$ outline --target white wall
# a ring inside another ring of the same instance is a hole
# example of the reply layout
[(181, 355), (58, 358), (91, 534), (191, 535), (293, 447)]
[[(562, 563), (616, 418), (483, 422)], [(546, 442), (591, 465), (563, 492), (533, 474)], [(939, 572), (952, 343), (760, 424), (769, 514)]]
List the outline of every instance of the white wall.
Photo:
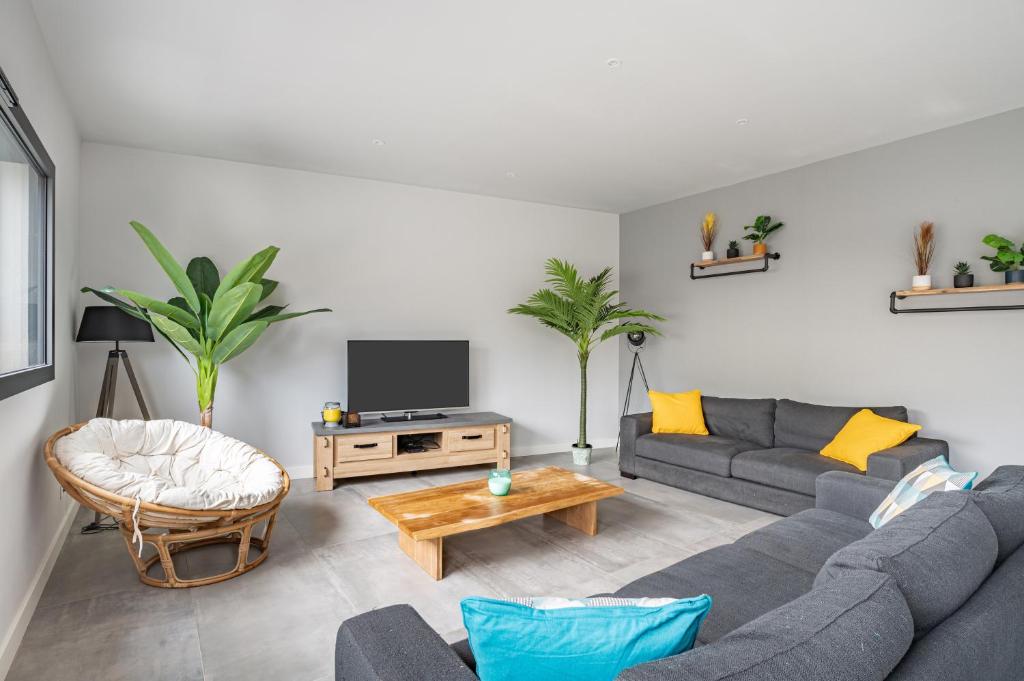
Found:
[[(1019, 367), (1024, 311), (892, 315), (888, 309), (890, 290), (910, 288), (912, 231), (921, 220), (934, 220), (938, 234), (933, 273), (937, 286), (952, 286), (952, 267), (958, 259), (971, 262), (979, 283), (999, 283), (1002, 276), (990, 272), (978, 256), (992, 252), (979, 242), (989, 232), (1002, 233), (1020, 243), (1024, 238), (1024, 213), (1020, 199), (1024, 178), (1024, 109), (626, 214), (621, 217), (622, 297), (669, 316), (665, 338), (652, 340), (643, 357), (654, 388), (665, 390), (696, 388), (721, 396), (772, 396), (835, 405), (905, 404), (926, 435), (949, 440), (953, 465), (985, 474), (999, 464), (1020, 464), (1022, 408)], [(770, 242), (783, 256), (766, 273), (691, 282), (686, 264), (701, 256), (696, 230), (705, 211), (718, 211), (722, 227), (715, 251), (721, 252), (758, 213), (767, 213), (787, 223)], [(1024, 303), (1024, 295), (1002, 294), (956, 299), (958, 304)], [(634, 410), (649, 409), (644, 398), (634, 401)]]
[[(83, 147), (81, 283), (98, 287), (111, 284), (164, 297), (172, 295), (172, 288), (127, 223), (135, 218), (150, 227), (181, 261), (208, 254), (223, 270), (271, 243), (282, 248), (269, 276), (282, 282), (273, 299), (300, 309), (328, 306), (335, 312), (296, 319), (272, 327), (256, 345), (221, 369), (215, 406), (215, 427), (265, 449), (293, 471), (311, 475), (311, 423), (325, 400), (345, 400), (347, 339), (470, 339), (472, 410), (496, 410), (514, 418), (513, 453), (564, 450), (575, 440), (578, 380), (574, 349), (566, 339), (526, 318), (507, 315), (505, 309), (523, 300), (543, 283), (543, 261), (552, 255), (573, 260), (587, 273), (618, 262), (618, 219), (616, 215), (371, 181), (87, 143)], [(128, 346), (155, 416), (196, 420), (193, 377), (180, 357), (162, 342)], [(616, 436), (617, 353), (611, 342), (596, 352), (591, 364), (591, 442), (611, 444)], [(79, 346), (78, 416), (84, 419), (94, 413), (106, 348)], [(118, 416), (136, 416), (124, 376), (119, 387)], [(79, 304), (95, 304), (84, 295)]]
[(3, 491), (0, 495), (0, 540), (5, 557), (0, 575), (0, 679), (5, 675), (42, 589), (65, 530), (71, 504), (59, 496), (59, 488), (42, 459), (42, 446), (48, 435), (72, 421), (75, 372), (72, 335), (77, 276), (76, 265), (79, 156), (80, 142), (76, 127), (62, 94), (29, 3), (24, 0), (6, 0), (0, 4), (0, 62), (32, 124), (56, 166), (56, 277), (55, 380), (0, 401), (0, 432), (3, 436), (0, 469)]

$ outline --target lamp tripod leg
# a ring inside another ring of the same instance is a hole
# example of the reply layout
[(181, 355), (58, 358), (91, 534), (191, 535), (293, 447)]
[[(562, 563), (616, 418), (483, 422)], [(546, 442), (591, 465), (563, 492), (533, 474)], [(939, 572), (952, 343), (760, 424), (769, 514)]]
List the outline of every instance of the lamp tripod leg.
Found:
[(127, 374), (132, 388), (140, 408), (144, 420), (150, 420), (150, 415), (131, 364), (126, 351), (120, 350), (120, 356), (124, 363)]
[[(632, 387), (636, 370), (638, 365), (640, 366), (640, 372), (645, 386), (649, 390), (647, 381), (638, 353), (633, 353), (633, 360), (627, 386), (623, 408), (621, 416), (624, 417), (627, 413), (630, 402)], [(621, 436), (621, 431), (617, 438), (615, 449), (616, 453), (618, 452)]]
[[(97, 418), (108, 418), (112, 415), (116, 386), (119, 351), (109, 351), (102, 382), (96, 414)], [(84, 526), (80, 530), (82, 534), (91, 534), (117, 527), (116, 523), (106, 524), (102, 523), (103, 514), (96, 511), (92, 522)]]

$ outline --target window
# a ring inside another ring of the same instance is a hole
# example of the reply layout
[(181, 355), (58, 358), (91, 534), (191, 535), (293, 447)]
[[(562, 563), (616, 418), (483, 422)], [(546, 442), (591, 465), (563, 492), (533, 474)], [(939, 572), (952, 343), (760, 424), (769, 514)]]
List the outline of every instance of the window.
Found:
[(53, 379), (53, 200), (54, 166), (27, 119), (9, 82), (0, 69), (0, 400)]

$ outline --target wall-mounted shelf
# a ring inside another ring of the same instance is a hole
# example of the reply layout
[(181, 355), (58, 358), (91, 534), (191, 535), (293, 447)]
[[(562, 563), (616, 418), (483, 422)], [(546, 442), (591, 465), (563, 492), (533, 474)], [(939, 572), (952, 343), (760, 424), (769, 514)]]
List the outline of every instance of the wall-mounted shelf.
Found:
[[(763, 255), (753, 255), (722, 259), (692, 262), (690, 266), (690, 279), (702, 279), (751, 273), (764, 272), (768, 270), (770, 260), (777, 260), (781, 257), (779, 253), (767, 253)], [(731, 270), (709, 274), (696, 275), (697, 270), (703, 271), (708, 268), (712, 268), (758, 261), (763, 261), (763, 267), (738, 270)]]
[(946, 288), (922, 290), (923, 291), (907, 290), (893, 291), (890, 295), (890, 312), (894, 314), (973, 311), (1010, 310), (1024, 309), (1024, 304), (1010, 305), (999, 305), (921, 308), (896, 309), (896, 301), (914, 297), (996, 293), (1001, 292), (1024, 292), (1024, 284), (1014, 283), (1016, 284), (992, 285), (979, 286), (964, 288)]

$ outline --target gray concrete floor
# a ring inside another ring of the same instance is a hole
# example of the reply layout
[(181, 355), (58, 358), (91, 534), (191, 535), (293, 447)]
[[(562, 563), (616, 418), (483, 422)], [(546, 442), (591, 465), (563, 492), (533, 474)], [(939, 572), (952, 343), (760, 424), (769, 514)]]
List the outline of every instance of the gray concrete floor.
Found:
[[(344, 619), (362, 611), (396, 603), (410, 603), (449, 642), (464, 637), (458, 601), (467, 596), (556, 595), (574, 597), (607, 592), (697, 552), (733, 540), (775, 519), (772, 515), (643, 480), (621, 479), (613, 450), (598, 450), (589, 468), (575, 468), (568, 453), (514, 458), (513, 470), (558, 464), (621, 485), (628, 493), (599, 503), (599, 535), (590, 538), (560, 523), (539, 517), (445, 539), (445, 579), (436, 583), (398, 549), (395, 528), (366, 504), (369, 497), (485, 477), (486, 466), (366, 478), (341, 483), (331, 492), (314, 492), (311, 479), (297, 480), (283, 504), (267, 561), (251, 572), (223, 583), (186, 590), (164, 590), (140, 584), (117, 531), (85, 536), (77, 531), (92, 515), (83, 508), (70, 531), (6, 681), (136, 680), (143, 681), (209, 681), (250, 680), (327, 681), (332, 679), (335, 630)], [(217, 546), (187, 559), (190, 577), (220, 569), (227, 555)]]

